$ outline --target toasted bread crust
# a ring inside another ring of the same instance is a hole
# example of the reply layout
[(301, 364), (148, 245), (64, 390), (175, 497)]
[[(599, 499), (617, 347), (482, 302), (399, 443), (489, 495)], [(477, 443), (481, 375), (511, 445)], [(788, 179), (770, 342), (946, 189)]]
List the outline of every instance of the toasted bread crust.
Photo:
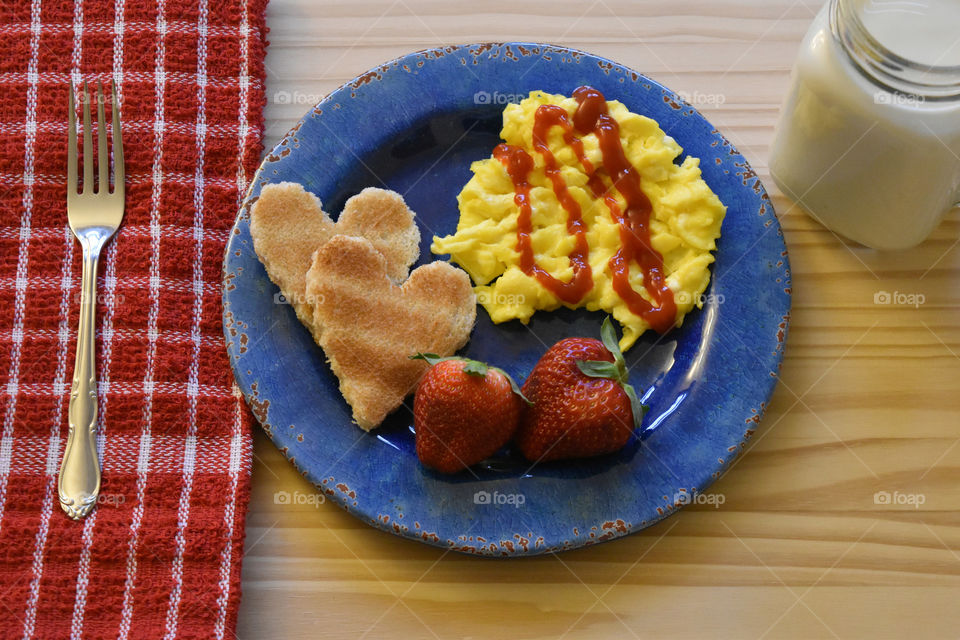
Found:
[(419, 256), (420, 233), (412, 212), (399, 194), (381, 189), (367, 188), (347, 201), (339, 220), (335, 222), (323, 210), (320, 200), (297, 183), (266, 184), (251, 209), (250, 229), (255, 251), (267, 270), (268, 275), (292, 305), (299, 319), (318, 339), (323, 327), (315, 322), (314, 302), (306, 291), (305, 278), (315, 252), (336, 234), (367, 237), (385, 258), (388, 277), (399, 284), (408, 276), (410, 266)]
[(305, 292), (305, 275), (310, 266), (313, 253), (334, 234), (335, 224), (323, 210), (320, 200), (298, 184), (286, 182), (264, 186), (259, 197), (251, 208), (250, 229), (255, 251), (270, 277), (293, 307), (300, 321), (314, 333), (313, 305), (309, 304)]
[(415, 214), (409, 209), (401, 196), (395, 192), (377, 188), (369, 187), (347, 200), (337, 223), (337, 234), (367, 238), (386, 259), (387, 275), (395, 284), (401, 284), (408, 276), (410, 267), (419, 256), (420, 231), (414, 220)]
[(340, 382), (340, 391), (352, 408), (355, 422), (366, 431), (374, 428), (411, 393), (428, 365), (422, 361), (408, 359), (420, 351), (449, 355), (465, 344), (472, 330), (476, 314), (476, 303), (470, 280), (465, 272), (445, 262), (434, 262), (417, 268), (399, 288), (387, 276), (388, 262), (371, 241), (365, 238), (335, 235), (316, 252), (306, 278), (306, 294), (318, 301), (314, 308), (314, 324), (324, 326), (319, 342)]

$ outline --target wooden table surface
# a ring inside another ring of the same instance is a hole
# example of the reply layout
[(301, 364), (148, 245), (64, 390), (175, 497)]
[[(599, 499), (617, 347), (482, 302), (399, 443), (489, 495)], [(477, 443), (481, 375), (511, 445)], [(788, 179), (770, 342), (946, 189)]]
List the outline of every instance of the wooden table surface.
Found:
[[(398, 0), (271, 0), (265, 143), (274, 143), (313, 102), (352, 77), (381, 62), (428, 46), (494, 40), (546, 41), (574, 46), (621, 62), (681, 92), (700, 97), (699, 108), (747, 157), (768, 188), (785, 232), (793, 273), (793, 317), (780, 381), (760, 430), (730, 471), (710, 491), (725, 496), (723, 506), (697, 505), (637, 534), (596, 547), (530, 559), (492, 561), (450, 553), (373, 530), (334, 505), (275, 505), (275, 491), (312, 491), (261, 432), (256, 430), (252, 498), (248, 526), (238, 638), (580, 638), (647, 637), (814, 638), (957, 637), (960, 632), (960, 446), (960, 314), (960, 217), (953, 212), (920, 248), (886, 255), (847, 244), (817, 224), (777, 190), (768, 172), (769, 143), (797, 47), (819, 5), (819, 0), (484, 1)], [(875, 293), (923, 294), (923, 305), (874, 304)], [(875, 492), (888, 492), (898, 504), (876, 504)], [(284, 90), (293, 98), (285, 105), (274, 97)]]

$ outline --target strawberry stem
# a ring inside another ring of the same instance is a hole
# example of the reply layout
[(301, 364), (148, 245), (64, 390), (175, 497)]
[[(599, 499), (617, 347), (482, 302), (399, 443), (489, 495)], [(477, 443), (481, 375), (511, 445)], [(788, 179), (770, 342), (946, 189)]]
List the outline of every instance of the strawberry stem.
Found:
[(605, 347), (614, 356), (614, 362), (602, 361), (575, 361), (579, 369), (585, 376), (615, 380), (622, 388), (630, 400), (635, 429), (640, 427), (644, 415), (649, 408), (641, 402), (633, 386), (629, 384), (629, 374), (610, 316), (607, 316), (601, 326), (601, 339)]

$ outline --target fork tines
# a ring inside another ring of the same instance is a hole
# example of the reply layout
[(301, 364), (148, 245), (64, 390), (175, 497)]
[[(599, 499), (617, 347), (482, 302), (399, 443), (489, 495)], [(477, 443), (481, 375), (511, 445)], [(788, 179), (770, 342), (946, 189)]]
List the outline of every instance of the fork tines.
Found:
[[(98, 155), (97, 153), (98, 180), (94, 190), (91, 116), (90, 99), (86, 81), (84, 81), (82, 97), (83, 119), (83, 194), (98, 194), (123, 193), (124, 183), (124, 167), (119, 105), (118, 107), (115, 83), (111, 83), (111, 100), (114, 165), (114, 192), (110, 191), (109, 169), (110, 161), (108, 149), (103, 92), (103, 83), (98, 82), (96, 95), (97, 109)], [(68, 197), (78, 193), (75, 97), (74, 88), (71, 81), (69, 93), (68, 120)]]

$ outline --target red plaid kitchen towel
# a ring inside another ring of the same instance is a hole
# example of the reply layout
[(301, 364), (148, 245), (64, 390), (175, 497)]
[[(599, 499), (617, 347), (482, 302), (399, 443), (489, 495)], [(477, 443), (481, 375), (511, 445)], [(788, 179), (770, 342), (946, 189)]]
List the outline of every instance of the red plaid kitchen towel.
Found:
[[(240, 575), (251, 458), (250, 422), (230, 372), (221, 334), (220, 278), (224, 246), (241, 197), (259, 160), (264, 98), (265, 0), (0, 0), (0, 396), (0, 630), (3, 638), (232, 638), (240, 595)], [(121, 102), (127, 178), (126, 212), (122, 227), (105, 252), (98, 281), (98, 330), (99, 430), (103, 480), (99, 506), (83, 522), (70, 521), (58, 508), (56, 479), (67, 430), (67, 409), (77, 323), (81, 251), (68, 228), (65, 206), (67, 86), (85, 79), (117, 80)]]

